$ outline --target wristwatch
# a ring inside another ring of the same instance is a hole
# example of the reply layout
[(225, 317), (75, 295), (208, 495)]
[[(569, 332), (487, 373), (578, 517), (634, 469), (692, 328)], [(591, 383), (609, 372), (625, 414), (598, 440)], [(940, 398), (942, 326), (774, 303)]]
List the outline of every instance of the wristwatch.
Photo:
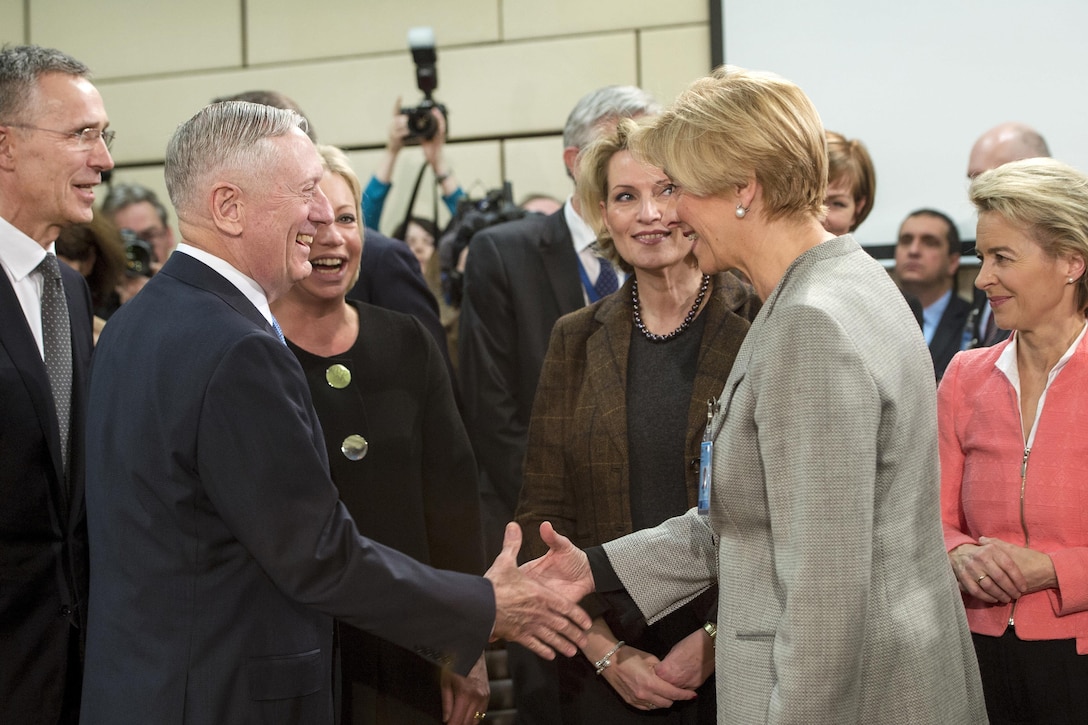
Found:
[(716, 641), (717, 629), (716, 623), (708, 621), (704, 624), (703, 628), (711, 639), (712, 641)]

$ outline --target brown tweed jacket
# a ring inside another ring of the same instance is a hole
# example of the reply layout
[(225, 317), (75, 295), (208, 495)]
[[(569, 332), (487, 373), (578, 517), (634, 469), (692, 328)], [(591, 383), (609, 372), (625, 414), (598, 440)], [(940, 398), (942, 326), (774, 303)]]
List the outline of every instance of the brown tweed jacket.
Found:
[[(553, 330), (537, 390), (530, 424), (523, 483), (516, 518), (524, 533), (523, 558), (534, 558), (547, 552), (539, 537), (539, 524), (546, 520), (580, 547), (594, 546), (631, 532), (626, 401), (628, 356), (632, 330), (631, 280), (621, 290), (587, 307), (560, 318)], [(686, 459), (689, 506), (697, 504), (699, 446), (706, 423), (707, 399), (720, 394), (745, 335), (761, 304), (751, 289), (732, 274), (717, 275), (709, 302), (701, 314), (707, 315), (689, 409), (686, 444), (682, 454)]]

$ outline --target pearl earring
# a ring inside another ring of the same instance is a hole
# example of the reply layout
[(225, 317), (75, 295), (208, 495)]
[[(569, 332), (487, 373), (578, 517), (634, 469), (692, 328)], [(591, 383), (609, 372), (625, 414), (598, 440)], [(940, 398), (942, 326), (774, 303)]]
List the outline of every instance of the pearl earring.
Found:
[(746, 215), (748, 209), (738, 204), (737, 208), (735, 213), (737, 218), (743, 219)]
[(1068, 279), (1068, 284), (1071, 285), (1074, 283), (1074, 278), (1070, 277)]

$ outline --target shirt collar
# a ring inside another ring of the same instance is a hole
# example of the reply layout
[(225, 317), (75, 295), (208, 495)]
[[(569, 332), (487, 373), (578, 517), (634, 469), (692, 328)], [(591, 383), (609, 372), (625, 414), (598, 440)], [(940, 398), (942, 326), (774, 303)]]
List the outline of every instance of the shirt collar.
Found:
[(55, 252), (55, 241), (45, 248), (28, 236), (5, 219), (0, 216), (0, 263), (8, 272), (9, 276), (13, 282), (18, 282), (25, 278), (37, 268), (45, 257), (47, 252)]
[(575, 250), (579, 253), (583, 252), (596, 242), (597, 235), (578, 214), (573, 208), (572, 197), (568, 197), (563, 208), (565, 220), (571, 235)]
[(255, 280), (243, 274), (226, 261), (206, 251), (183, 242), (178, 244), (175, 251), (184, 253), (205, 264), (221, 275), (241, 292), (258, 310), (271, 325), (273, 318), (265, 292)]

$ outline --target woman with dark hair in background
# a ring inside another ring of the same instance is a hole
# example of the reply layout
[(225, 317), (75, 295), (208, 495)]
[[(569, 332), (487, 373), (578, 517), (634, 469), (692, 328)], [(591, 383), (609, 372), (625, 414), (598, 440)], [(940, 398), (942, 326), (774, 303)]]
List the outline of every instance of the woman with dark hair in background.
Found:
[(875, 200), (876, 178), (875, 170), (867, 148), (859, 139), (849, 139), (835, 131), (825, 131), (828, 151), (828, 186), (825, 202), (828, 210), (822, 224), (826, 230), (838, 236), (854, 232), (871, 212)]

